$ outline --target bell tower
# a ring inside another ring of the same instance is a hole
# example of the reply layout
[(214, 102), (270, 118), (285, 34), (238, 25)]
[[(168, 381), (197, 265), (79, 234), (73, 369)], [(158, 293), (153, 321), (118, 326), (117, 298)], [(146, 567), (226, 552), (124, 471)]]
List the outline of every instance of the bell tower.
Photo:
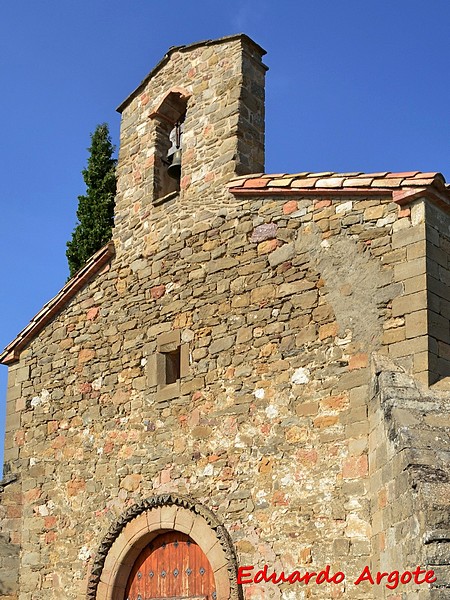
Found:
[(127, 240), (137, 235), (137, 230), (148, 215), (165, 208), (172, 211), (172, 219), (181, 218), (185, 211), (192, 214), (201, 209), (214, 209), (230, 199), (225, 185), (233, 176), (264, 171), (264, 81), (266, 68), (262, 61), (265, 51), (248, 37), (242, 34), (220, 39), (171, 48), (162, 60), (117, 109), (122, 114), (114, 238), (118, 254), (124, 251), (131, 245)]

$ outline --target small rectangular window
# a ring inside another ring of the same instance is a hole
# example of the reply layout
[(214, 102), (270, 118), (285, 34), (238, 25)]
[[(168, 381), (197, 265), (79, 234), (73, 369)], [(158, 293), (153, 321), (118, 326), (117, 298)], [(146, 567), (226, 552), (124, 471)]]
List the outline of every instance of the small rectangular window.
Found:
[(156, 350), (150, 357), (147, 365), (148, 373), (148, 384), (152, 387), (156, 387), (157, 400), (167, 400), (178, 397), (181, 391), (181, 384), (184, 378), (188, 376), (189, 372), (189, 349), (187, 343), (182, 343), (180, 330), (173, 330), (158, 335), (156, 341)]
[(165, 384), (168, 385), (174, 383), (180, 379), (181, 356), (180, 355), (180, 345), (176, 349), (170, 352), (164, 353), (165, 361)]

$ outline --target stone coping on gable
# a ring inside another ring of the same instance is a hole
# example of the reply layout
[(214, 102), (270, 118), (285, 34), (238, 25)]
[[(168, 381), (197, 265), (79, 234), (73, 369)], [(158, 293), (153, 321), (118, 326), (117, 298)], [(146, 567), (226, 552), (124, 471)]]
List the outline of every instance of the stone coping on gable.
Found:
[(4, 364), (8, 365), (18, 360), (20, 353), (24, 348), (48, 323), (67, 303), (94, 275), (98, 273), (103, 266), (108, 263), (115, 254), (114, 241), (110, 241), (91, 257), (84, 267), (79, 270), (66, 284), (55, 297), (52, 298), (33, 318), (30, 322), (18, 335), (3, 351), (0, 355), (0, 364)]

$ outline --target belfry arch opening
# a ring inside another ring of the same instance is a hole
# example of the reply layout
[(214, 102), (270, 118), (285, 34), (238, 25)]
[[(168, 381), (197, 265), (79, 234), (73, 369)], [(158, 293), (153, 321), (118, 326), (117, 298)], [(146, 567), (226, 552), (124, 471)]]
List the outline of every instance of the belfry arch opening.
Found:
[(179, 191), (182, 172), (183, 140), (184, 128), (188, 101), (190, 96), (189, 92), (181, 88), (172, 88), (163, 98), (151, 112), (149, 117), (155, 122), (154, 137), (154, 146), (155, 150), (154, 159), (153, 196), (154, 200), (160, 200)]

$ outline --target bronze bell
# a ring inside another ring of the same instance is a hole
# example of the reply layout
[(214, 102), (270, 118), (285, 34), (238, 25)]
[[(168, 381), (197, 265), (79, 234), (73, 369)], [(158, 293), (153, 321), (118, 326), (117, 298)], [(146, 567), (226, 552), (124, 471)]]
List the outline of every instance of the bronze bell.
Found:
[(179, 147), (172, 155), (172, 162), (169, 166), (167, 170), (169, 176), (175, 179), (180, 179), (181, 173), (181, 160), (182, 152)]

